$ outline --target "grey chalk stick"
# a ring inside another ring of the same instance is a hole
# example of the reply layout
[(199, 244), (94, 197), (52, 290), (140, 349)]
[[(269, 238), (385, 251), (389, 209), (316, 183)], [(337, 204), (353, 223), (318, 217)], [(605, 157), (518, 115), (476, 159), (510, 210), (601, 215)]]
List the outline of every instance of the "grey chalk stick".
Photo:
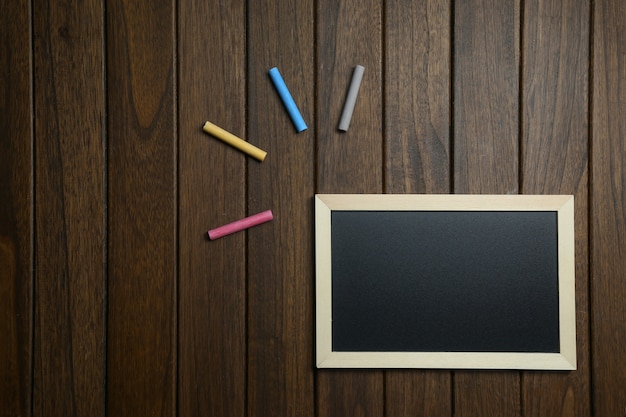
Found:
[(350, 124), (353, 112), (358, 94), (364, 71), (364, 67), (358, 64), (354, 69), (351, 81), (339, 124), (338, 129), (341, 131), (347, 131)]

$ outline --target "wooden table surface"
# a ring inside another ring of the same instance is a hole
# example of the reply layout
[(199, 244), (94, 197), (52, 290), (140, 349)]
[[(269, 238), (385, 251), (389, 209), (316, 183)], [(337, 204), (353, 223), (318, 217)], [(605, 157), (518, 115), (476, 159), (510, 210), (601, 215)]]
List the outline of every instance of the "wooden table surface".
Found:
[[(14, 0), (0, 5), (0, 416), (268, 416), (329, 417), (352, 416), (574, 416), (623, 417), (626, 413), (626, 134), (626, 9), (623, 0), (359, 0), (179, 0), (87, 0), (79, 2)], [(425, 193), (574, 194), (576, 203), (576, 280), (578, 369), (574, 372), (405, 370), (316, 370), (314, 366), (314, 237), (313, 196), (317, 193)], [(269, 152), (261, 163), (201, 132), (207, 119)], [(207, 240), (207, 229), (268, 209), (273, 210), (275, 221), (214, 241)], [(278, 66), (309, 129), (297, 134), (268, 76), (268, 69)], [(366, 68), (349, 132), (336, 130), (352, 71), (359, 64)]]

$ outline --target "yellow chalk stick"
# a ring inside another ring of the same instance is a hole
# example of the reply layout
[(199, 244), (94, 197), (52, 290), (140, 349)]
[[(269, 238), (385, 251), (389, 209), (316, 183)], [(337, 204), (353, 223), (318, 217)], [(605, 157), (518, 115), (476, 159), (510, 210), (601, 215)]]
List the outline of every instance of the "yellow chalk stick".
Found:
[(268, 153), (258, 148), (246, 141), (232, 134), (210, 122), (207, 121), (203, 127), (203, 131), (215, 137), (260, 161), (264, 160), (267, 154)]

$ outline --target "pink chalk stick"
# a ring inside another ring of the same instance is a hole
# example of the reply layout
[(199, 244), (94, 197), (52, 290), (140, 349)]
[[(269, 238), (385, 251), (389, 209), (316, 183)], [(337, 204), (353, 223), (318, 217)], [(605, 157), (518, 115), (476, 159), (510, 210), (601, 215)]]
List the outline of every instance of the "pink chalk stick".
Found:
[(214, 240), (219, 238), (254, 226), (273, 220), (273, 214), (271, 210), (267, 210), (259, 213), (233, 222), (208, 231), (208, 235), (211, 240)]

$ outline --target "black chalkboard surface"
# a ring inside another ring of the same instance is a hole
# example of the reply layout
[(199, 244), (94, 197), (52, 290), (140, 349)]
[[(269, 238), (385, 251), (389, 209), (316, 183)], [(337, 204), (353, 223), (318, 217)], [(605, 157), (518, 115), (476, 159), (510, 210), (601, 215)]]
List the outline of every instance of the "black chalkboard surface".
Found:
[(574, 269), (573, 248), (573, 196), (361, 195), (317, 195), (316, 200), (316, 247), (317, 367), (527, 369), (575, 369)]

